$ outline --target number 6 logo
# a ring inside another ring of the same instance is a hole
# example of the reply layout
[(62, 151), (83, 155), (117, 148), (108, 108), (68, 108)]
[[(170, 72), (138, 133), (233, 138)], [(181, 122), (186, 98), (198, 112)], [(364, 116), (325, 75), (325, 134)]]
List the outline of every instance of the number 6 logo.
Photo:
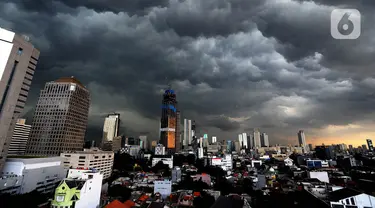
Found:
[(361, 15), (359, 11), (355, 9), (336, 9), (332, 11), (331, 16), (331, 34), (333, 38), (338, 39), (358, 39), (361, 33)]

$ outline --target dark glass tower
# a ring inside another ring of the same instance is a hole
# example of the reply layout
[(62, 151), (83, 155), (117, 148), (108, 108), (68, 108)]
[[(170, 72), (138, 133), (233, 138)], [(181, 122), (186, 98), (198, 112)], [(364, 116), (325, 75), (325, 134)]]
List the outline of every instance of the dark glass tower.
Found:
[(162, 106), (161, 127), (160, 132), (160, 143), (164, 145), (166, 149), (170, 152), (175, 152), (176, 144), (176, 139), (177, 117), (177, 104), (176, 95), (174, 91), (169, 87), (169, 89), (165, 91), (163, 95)]

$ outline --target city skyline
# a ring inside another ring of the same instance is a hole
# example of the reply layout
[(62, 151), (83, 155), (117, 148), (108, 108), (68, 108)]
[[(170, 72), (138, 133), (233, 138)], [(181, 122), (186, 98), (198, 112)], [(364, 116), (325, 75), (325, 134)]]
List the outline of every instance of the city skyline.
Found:
[[(74, 75), (84, 83), (93, 94), (89, 117), (88, 137), (100, 137), (104, 116), (110, 112), (119, 112), (124, 118), (123, 125), (128, 135), (139, 135), (147, 131), (150, 138), (157, 138), (160, 115), (160, 97), (168, 80), (179, 95), (181, 118), (195, 119), (209, 134), (224, 138), (235, 139), (239, 132), (246, 132), (253, 128), (259, 128), (268, 133), (272, 143), (294, 144), (296, 131), (304, 128), (308, 143), (318, 144), (343, 142), (357, 146), (365, 143), (366, 138), (375, 138), (373, 115), (375, 81), (372, 70), (372, 58), (375, 52), (368, 50), (373, 31), (369, 29), (369, 21), (364, 22), (363, 29), (370, 35), (362, 36), (357, 40), (338, 42), (329, 35), (329, 18), (331, 10), (339, 7), (341, 3), (322, 3), (318, 1), (235, 1), (155, 1), (151, 4), (130, 5), (126, 3), (112, 4), (91, 3), (87, 0), (77, 3), (61, 1), (46, 2), (44, 6), (29, 7), (23, 2), (9, 1), (0, 3), (0, 26), (29, 36), (32, 43), (42, 52), (37, 70), (23, 116), (30, 122), (37, 100), (38, 92), (46, 82), (65, 76)], [(366, 19), (371, 19), (371, 5), (344, 2), (354, 8), (358, 8)], [(218, 18), (211, 18), (215, 7), (227, 12), (220, 13)], [(320, 14), (311, 18), (310, 12)], [(188, 30), (186, 25), (195, 25)]]

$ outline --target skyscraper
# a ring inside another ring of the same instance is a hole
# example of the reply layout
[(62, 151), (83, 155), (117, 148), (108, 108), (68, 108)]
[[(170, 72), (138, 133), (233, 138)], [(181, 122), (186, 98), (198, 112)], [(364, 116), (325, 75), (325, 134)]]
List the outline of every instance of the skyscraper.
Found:
[(26, 154), (32, 155), (51, 156), (58, 156), (61, 152), (70, 151), (79, 151), (83, 149), (84, 140), (87, 123), (90, 101), (90, 94), (87, 88), (79, 81), (73, 77), (65, 77), (52, 82), (48, 82), (41, 91), (37, 105), (35, 110), (30, 138), (27, 145)]
[(243, 145), (243, 136), (241, 132), (239, 135), (238, 133), (238, 142), (240, 146), (240, 149), (242, 149)]
[(366, 139), (369, 151), (374, 151), (374, 149), (373, 144), (371, 139), (367, 139), (367, 141)]
[(161, 125), (160, 134), (160, 143), (163, 144), (168, 152), (173, 152), (175, 151), (176, 143), (176, 134), (177, 112), (177, 104), (176, 95), (174, 91), (170, 88), (164, 91), (166, 92), (163, 94), (162, 107)]
[(183, 145), (186, 146), (191, 145), (192, 137), (192, 121), (187, 119), (184, 119), (184, 124), (183, 141)]
[(266, 133), (262, 133), (261, 136), (261, 146), (264, 147), (269, 147), (269, 143), (268, 136)]
[(9, 145), (11, 141), (16, 122), (22, 112), (26, 102), (40, 53), (29, 41), (29, 37), (18, 35), (10, 31), (0, 28), (0, 106), (0, 171), (2, 170), (7, 154)]
[(217, 142), (217, 137), (216, 136), (212, 136), (212, 144)]
[(254, 144), (253, 135), (249, 134), (247, 137), (248, 142), (250, 150), (251, 149), (255, 148), (254, 147)]
[(113, 137), (114, 138), (119, 136), (120, 115), (121, 114), (115, 113), (111, 114), (109, 114), (105, 119), (103, 127), (103, 134), (102, 143), (109, 142), (113, 141)]
[(16, 124), (14, 130), (11, 142), (9, 146), (8, 155), (22, 155), (25, 153), (27, 142), (28, 141), (31, 129), (31, 125), (27, 125), (25, 119), (18, 119)]
[(308, 152), (306, 142), (305, 135), (303, 130), (301, 130), (298, 132), (298, 136), (299, 146), (303, 148), (304, 153), (307, 153)]
[(308, 144), (308, 147), (309, 151), (313, 151), (313, 145), (312, 144)]
[(181, 118), (180, 111), (177, 110), (176, 115), (176, 132), (175, 136), (176, 140), (176, 147), (175, 151), (178, 152), (181, 150), (181, 134), (180, 130), (181, 126)]
[(254, 140), (254, 148), (258, 148), (262, 146), (261, 145), (260, 133), (258, 129), (254, 129), (254, 134), (253, 132), (254, 138), (253, 136)]

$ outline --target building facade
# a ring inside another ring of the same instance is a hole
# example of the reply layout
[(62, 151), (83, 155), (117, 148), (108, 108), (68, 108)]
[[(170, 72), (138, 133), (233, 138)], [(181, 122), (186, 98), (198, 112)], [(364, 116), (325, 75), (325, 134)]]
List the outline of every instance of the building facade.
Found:
[(11, 142), (9, 146), (8, 153), (8, 155), (22, 155), (25, 153), (28, 139), (29, 139), (31, 129), (31, 125), (27, 125), (25, 119), (18, 119), (15, 126)]
[(30, 137), (25, 154), (33, 155), (52, 156), (58, 156), (61, 152), (70, 151), (78, 151), (83, 149), (85, 133), (86, 131), (90, 100), (90, 94), (87, 88), (82, 85), (77, 79), (73, 77), (61, 78), (55, 81), (49, 82), (45, 85), (45, 88), (41, 91), (34, 115)]
[[(62, 163), (62, 158), (58, 157), (50, 157), (48, 158), (8, 158), (4, 166), (2, 174), (2, 179), (0, 179), (0, 193), (5, 193), (22, 194), (30, 192), (36, 190), (43, 193), (49, 193), (53, 191), (56, 186), (62, 179), (66, 177), (67, 172)], [(11, 185), (8, 182), (13, 180), (15, 178), (20, 178)]]
[(176, 144), (175, 148), (175, 152), (179, 152), (180, 151), (182, 147), (181, 138), (181, 115), (180, 111), (177, 110), (176, 115), (176, 125), (175, 138)]
[(40, 53), (29, 41), (29, 37), (18, 35), (10, 31), (0, 28), (0, 106), (0, 172), (5, 162), (9, 145), (11, 141), (16, 122), (23, 110), (26, 102)]
[(166, 89), (164, 95), (163, 93), (162, 108), (161, 124), (160, 133), (160, 143), (164, 145), (165, 146), (167, 151), (172, 153), (175, 152), (176, 144), (176, 137), (177, 115), (177, 103), (176, 96), (175, 92), (171, 89), (169, 88), (167, 91)]
[(61, 157), (63, 158), (63, 163), (65, 168), (93, 168), (97, 170), (102, 174), (105, 179), (109, 177), (111, 175), (112, 171), (113, 164), (114, 158), (114, 153), (111, 151), (102, 151), (96, 148), (91, 148), (93, 149), (84, 149), (83, 151), (69, 152), (61, 153)]

